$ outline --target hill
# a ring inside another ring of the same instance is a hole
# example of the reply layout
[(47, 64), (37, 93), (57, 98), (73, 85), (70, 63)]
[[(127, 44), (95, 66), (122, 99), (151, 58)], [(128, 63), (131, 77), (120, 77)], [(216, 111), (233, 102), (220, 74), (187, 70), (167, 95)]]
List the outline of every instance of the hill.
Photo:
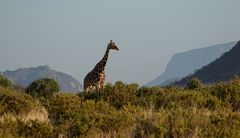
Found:
[(175, 84), (178, 85), (185, 85), (191, 78), (195, 77), (200, 79), (205, 83), (213, 83), (216, 81), (228, 81), (235, 75), (239, 75), (240, 73), (240, 41), (228, 52), (227, 52), (224, 54), (219, 58), (209, 64), (205, 66), (201, 69), (197, 71), (192, 75), (186, 77), (181, 80), (176, 82)]
[(149, 86), (160, 86), (158, 85), (164, 86), (168, 85), (174, 81), (179, 80), (189, 74), (194, 73), (195, 70), (199, 69), (204, 66), (215, 60), (215, 59), (219, 57), (224, 53), (232, 48), (236, 43), (237, 42), (232, 42), (228, 43), (220, 44), (208, 47), (197, 49), (192, 50), (175, 54), (171, 59), (166, 68), (165, 72), (152, 81), (147, 84)]
[(72, 92), (78, 92), (82, 90), (82, 86), (76, 79), (69, 75), (64, 73), (53, 70), (48, 66), (46, 65), (47, 66), (42, 66), (26, 68), (21, 68), (14, 71), (8, 71), (3, 72), (3, 75), (7, 76), (10, 80), (12, 80), (14, 84), (16, 84), (26, 87), (32, 82), (35, 80), (43, 78), (51, 78), (57, 81), (61, 87), (61, 91)]

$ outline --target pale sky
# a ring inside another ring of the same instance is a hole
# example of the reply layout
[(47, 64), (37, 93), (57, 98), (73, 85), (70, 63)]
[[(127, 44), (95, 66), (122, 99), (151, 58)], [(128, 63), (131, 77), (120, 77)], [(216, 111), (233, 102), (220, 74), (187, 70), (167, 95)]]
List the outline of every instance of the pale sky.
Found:
[(107, 44), (111, 38), (118, 46), (121, 51), (112, 51), (107, 66), (107, 82), (114, 82), (120, 80), (126, 82), (136, 82), (140, 84), (144, 84), (161, 74), (164, 70), (171, 56), (175, 53), (225, 42), (236, 41), (240, 39), (240, 0), (147, 0), (61, 0), (0, 0), (0, 71), (10, 70), (14, 70), (21, 67), (34, 67), (40, 65), (49, 65), (52, 69), (64, 72), (71, 75), (76, 78), (82, 83), (85, 76), (95, 65), (102, 57), (105, 51)]

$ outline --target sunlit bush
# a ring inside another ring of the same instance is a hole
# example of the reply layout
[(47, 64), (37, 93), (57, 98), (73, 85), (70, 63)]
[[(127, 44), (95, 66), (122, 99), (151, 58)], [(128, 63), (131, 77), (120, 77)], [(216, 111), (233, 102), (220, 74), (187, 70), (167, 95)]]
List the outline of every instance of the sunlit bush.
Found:
[(225, 83), (220, 82), (216, 83), (214, 87), (212, 87), (212, 94), (216, 96), (225, 103), (231, 105), (233, 110), (236, 111), (236, 110), (240, 110), (240, 78), (237, 76), (234, 78), (228, 83), (227, 84)]
[(17, 119), (18, 120), (4, 120), (4, 122), (0, 121), (0, 137), (43, 137), (48, 138), (46, 137), (51, 137), (52, 132), (53, 128), (52, 125), (46, 122), (42, 122), (30, 120), (31, 121), (25, 121)]
[(30, 96), (26, 94), (16, 92), (11, 89), (0, 87), (0, 107), (1, 107), (0, 111), (0, 115), (2, 115), (6, 113), (17, 114), (30, 111), (31, 110), (40, 106), (38, 102), (36, 101)]

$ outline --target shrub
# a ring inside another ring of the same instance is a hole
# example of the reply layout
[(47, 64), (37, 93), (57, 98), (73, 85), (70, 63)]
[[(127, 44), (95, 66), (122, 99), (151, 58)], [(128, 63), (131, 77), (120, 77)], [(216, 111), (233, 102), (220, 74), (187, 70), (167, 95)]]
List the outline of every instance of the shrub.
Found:
[(48, 138), (46, 137), (51, 137), (52, 130), (53, 128), (50, 124), (46, 122), (42, 122), (30, 120), (31, 121), (25, 121), (17, 119), (18, 120), (5, 120), (0, 122), (0, 131), (1, 129), (0, 137), (43, 137)]
[(240, 114), (238, 113), (234, 113), (223, 111), (216, 111), (218, 112), (213, 112), (206, 118), (208, 118), (207, 122), (204, 122), (208, 125), (204, 125), (206, 126), (202, 128), (202, 134), (200, 134), (204, 137), (239, 137), (240, 135), (240, 130), (239, 132), (240, 126)]
[(48, 123), (48, 114), (45, 109), (41, 106), (39, 102), (29, 95), (23, 93), (19, 93), (19, 92), (12, 89), (0, 87), (0, 137), (50, 137), (50, 136), (52, 132), (52, 128), (51, 124)]
[(80, 97), (76, 95), (68, 93), (57, 93), (55, 94), (54, 94), (50, 97), (47, 100), (47, 104), (45, 105), (47, 109), (49, 112), (49, 116), (52, 121), (56, 124), (58, 124), (65, 120), (71, 119), (74, 115), (75, 114), (79, 112), (81, 108), (81, 102), (82, 102)]
[(201, 81), (202, 80), (200, 80), (196, 78), (192, 78), (190, 82), (187, 84), (186, 89), (194, 89), (201, 88), (203, 85)]
[[(123, 106), (119, 111), (108, 103), (101, 100), (96, 101), (84, 99), (84, 100), (80, 97), (76, 95), (72, 94), (65, 94), (59, 93), (61, 94), (54, 94), (47, 99), (47, 108), (49, 112), (51, 121), (52, 121), (54, 126), (53, 134), (56, 138), (60, 135), (68, 137), (97, 137), (101, 135), (106, 136), (111, 133), (112, 134), (124, 136), (124, 132), (128, 132), (130, 128), (133, 128), (134, 120), (133, 113), (135, 108), (131, 109), (130, 110), (127, 106)], [(126, 126), (130, 126), (127, 129)]]
[(86, 100), (93, 100), (97, 102), (98, 101), (105, 101), (111, 105), (118, 109), (121, 109), (123, 106), (128, 104), (129, 103), (134, 103), (135, 99), (136, 101), (136, 96), (135, 98), (138, 89), (138, 85), (133, 83), (131, 84), (126, 84), (120, 81), (119, 81), (114, 84), (115, 85), (109, 84), (105, 85), (104, 89), (101, 92), (97, 91), (83, 95), (85, 94), (81, 93), (78, 95)]
[(135, 112), (133, 109), (136, 107), (128, 106), (124, 106), (120, 109), (122, 110), (117, 110), (106, 102), (100, 101), (96, 103), (92, 101), (87, 101), (83, 104), (82, 109), (80, 113), (85, 119), (87, 123), (87, 124), (84, 125), (90, 128), (95, 128), (95, 131), (99, 132), (103, 134), (103, 137), (105, 137), (113, 135), (113, 137), (126, 137), (127, 134), (130, 134), (130, 132), (134, 127), (135, 122), (135, 118), (134, 116)]
[(135, 104), (142, 107), (147, 108), (151, 108), (155, 107), (155, 105), (159, 96), (162, 91), (163, 90), (159, 88), (161, 87), (142, 87), (138, 89), (136, 93), (136, 97)]
[(103, 91), (103, 95), (104, 94), (103, 100), (106, 101), (118, 109), (122, 108), (123, 106), (128, 104), (129, 103), (133, 103), (136, 99), (135, 95), (138, 88), (138, 85), (136, 84), (126, 84), (122, 82), (118, 81), (120, 82), (116, 82), (115, 85), (109, 85), (111, 84), (106, 85)]
[(26, 94), (15, 92), (15, 91), (11, 89), (5, 88), (0, 87), (0, 104), (1, 108), (0, 115), (4, 114), (5, 113), (17, 114), (30, 111), (31, 110), (35, 108), (40, 106), (38, 102), (37, 102), (30, 96)]
[(0, 85), (1, 87), (12, 88), (12, 82), (7, 78), (1, 75), (0, 76)]
[(227, 104), (229, 103), (232, 107), (233, 110), (236, 111), (240, 110), (240, 78), (238, 77), (234, 77), (228, 84), (220, 83), (216, 83), (215, 86), (212, 87), (212, 94), (216, 96), (225, 103)]
[[(89, 124), (92, 122), (86, 118), (89, 116), (85, 116), (81, 113), (82, 109), (82, 99), (78, 96), (74, 94), (66, 93), (56, 93), (51, 96), (47, 98), (45, 105), (49, 113), (49, 118), (50, 118), (52, 122), (54, 127), (53, 134), (54, 137), (58, 137), (62, 136), (67, 137), (74, 137), (86, 135), (89, 129)], [(94, 110), (93, 107), (92, 110)]]
[(41, 80), (37, 80), (33, 82), (27, 87), (26, 92), (32, 96), (36, 98), (44, 97), (46, 98), (48, 96), (52, 95), (54, 93), (59, 92), (60, 88), (59, 84), (54, 80), (52, 79), (39, 79)]

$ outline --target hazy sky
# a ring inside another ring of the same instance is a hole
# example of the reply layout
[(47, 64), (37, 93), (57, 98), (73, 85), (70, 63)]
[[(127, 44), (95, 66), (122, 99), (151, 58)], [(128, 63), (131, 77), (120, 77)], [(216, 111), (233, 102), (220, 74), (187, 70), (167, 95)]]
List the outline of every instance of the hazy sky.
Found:
[(75, 77), (81, 82), (85, 76), (103, 56), (106, 46), (110, 39), (114, 40), (119, 47), (121, 51), (112, 51), (107, 67), (107, 82), (113, 82), (119, 80), (126, 82), (135, 82), (143, 84), (155, 78), (163, 72), (171, 56), (175, 53), (196, 48), (208, 46), (220, 43), (238, 40), (240, 39), (240, 0), (135, 0), (32, 0), (0, 0), (0, 71), (4, 71), (7, 69), (14, 70), (20, 67), (26, 67), (42, 65), (50, 65), (53, 69), (67, 73)]

